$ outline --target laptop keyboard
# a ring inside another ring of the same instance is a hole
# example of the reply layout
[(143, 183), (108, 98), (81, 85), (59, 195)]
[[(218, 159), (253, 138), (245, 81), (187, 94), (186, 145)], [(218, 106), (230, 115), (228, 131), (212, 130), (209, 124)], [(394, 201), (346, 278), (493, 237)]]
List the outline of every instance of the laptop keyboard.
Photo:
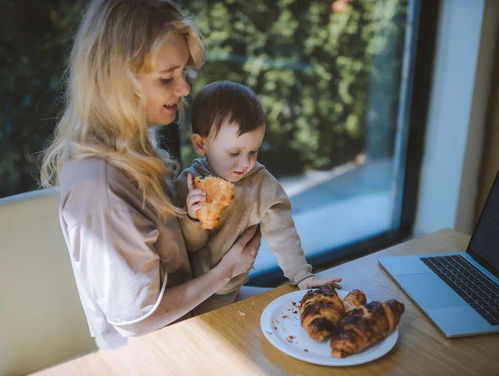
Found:
[(451, 256), (446, 256), (422, 257), (421, 260), (429, 267), (485, 319), (492, 325), (499, 325), (499, 287), (491, 280), (460, 255), (453, 255)]

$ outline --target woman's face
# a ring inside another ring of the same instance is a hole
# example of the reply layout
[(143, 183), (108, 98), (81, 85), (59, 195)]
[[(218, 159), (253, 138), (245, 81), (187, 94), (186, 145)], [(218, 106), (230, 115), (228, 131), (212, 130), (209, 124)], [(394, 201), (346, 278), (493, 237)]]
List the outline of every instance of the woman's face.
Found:
[(190, 93), (190, 87), (184, 76), (184, 69), (189, 59), (189, 53), (185, 39), (179, 32), (171, 32), (159, 50), (154, 57), (154, 67), (151, 72), (141, 74), (137, 77), (141, 83), (147, 99), (146, 117), (149, 124), (169, 124), (175, 120), (178, 106), (182, 98)]

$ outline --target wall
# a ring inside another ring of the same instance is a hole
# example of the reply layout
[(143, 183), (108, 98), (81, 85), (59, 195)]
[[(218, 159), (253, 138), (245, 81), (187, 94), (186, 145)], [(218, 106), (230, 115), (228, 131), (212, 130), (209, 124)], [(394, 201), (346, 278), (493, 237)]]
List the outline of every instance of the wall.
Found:
[(485, 129), (485, 137), (483, 149), (478, 191), (478, 196), (475, 211), (475, 219), (478, 219), (489, 192), (499, 169), (499, 79), (499, 33), (496, 33), (496, 39), (495, 56), (493, 66), (495, 70), (493, 74), (493, 80), (491, 84), (490, 96), (488, 102)]
[(440, 14), (434, 75), (420, 182), (418, 203), (413, 235), (418, 236), (447, 227), (470, 233), (474, 224), (474, 211), (477, 194), (477, 186), (484, 135), (486, 107), (490, 89), (495, 38), (497, 29), (499, 2), (495, 0), (443, 0)]

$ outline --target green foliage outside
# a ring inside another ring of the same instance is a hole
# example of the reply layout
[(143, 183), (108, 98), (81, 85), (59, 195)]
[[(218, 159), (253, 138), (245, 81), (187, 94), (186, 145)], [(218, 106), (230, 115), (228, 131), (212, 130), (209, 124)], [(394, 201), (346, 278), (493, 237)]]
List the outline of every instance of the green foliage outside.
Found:
[[(392, 155), (393, 132), (398, 104), (401, 60), (405, 27), (407, 0), (359, 0), (350, 2), (343, 13), (332, 12), (332, 1), (279, 0), (271, 1), (259, 0), (245, 1), (223, 0), (215, 2), (193, 0), (182, 2), (182, 7), (190, 13), (205, 36), (209, 50), (207, 63), (193, 82), (193, 95), (206, 84), (215, 80), (232, 80), (246, 84), (253, 88), (261, 100), (267, 119), (267, 135), (259, 159), (277, 176), (298, 174), (306, 169), (329, 169), (352, 159), (361, 152), (378, 158)], [(182, 152), (184, 163), (188, 163), (194, 155), (185, 141)], [(368, 115), (375, 128), (369, 127), (366, 120)]]
[[(193, 95), (205, 84), (215, 80), (232, 80), (250, 85), (260, 98), (267, 117), (267, 134), (259, 159), (277, 176), (297, 174), (307, 169), (328, 169), (352, 159), (361, 152), (376, 158), (391, 156), (398, 101), (402, 50), (405, 30), (407, 0), (354, 0), (348, 3), (343, 13), (332, 12), (332, 1), (282, 0), (227, 0), (211, 1), (194, 0), (180, 2), (182, 8), (195, 20), (205, 37), (209, 52), (207, 63), (193, 81)], [(3, 0), (0, 7), (0, 197), (38, 188), (33, 171), (33, 154), (43, 149), (48, 140), (62, 107), (60, 96), (63, 84), (62, 79), (73, 33), (86, 1), (47, 0), (43, 1)], [(186, 138), (182, 150), (184, 163), (189, 163), (194, 155)]]
[(17, 0), (1, 0), (0, 5), (0, 197), (37, 189), (35, 153), (43, 149), (54, 127), (62, 105), (60, 95), (62, 88), (66, 57), (69, 53), (73, 31), (81, 16), (81, 10), (86, 2), (82, 1), (47, 0), (41, 1)]

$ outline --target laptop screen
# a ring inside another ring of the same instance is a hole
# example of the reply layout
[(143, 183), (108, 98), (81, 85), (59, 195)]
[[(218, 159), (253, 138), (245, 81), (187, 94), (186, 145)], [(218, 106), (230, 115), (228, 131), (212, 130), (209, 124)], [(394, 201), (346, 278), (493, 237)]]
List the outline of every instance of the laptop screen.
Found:
[(499, 172), (496, 177), (493, 185), (472, 237), (468, 246), (468, 253), (478, 262), (488, 269), (496, 276), (498, 276), (499, 266)]

